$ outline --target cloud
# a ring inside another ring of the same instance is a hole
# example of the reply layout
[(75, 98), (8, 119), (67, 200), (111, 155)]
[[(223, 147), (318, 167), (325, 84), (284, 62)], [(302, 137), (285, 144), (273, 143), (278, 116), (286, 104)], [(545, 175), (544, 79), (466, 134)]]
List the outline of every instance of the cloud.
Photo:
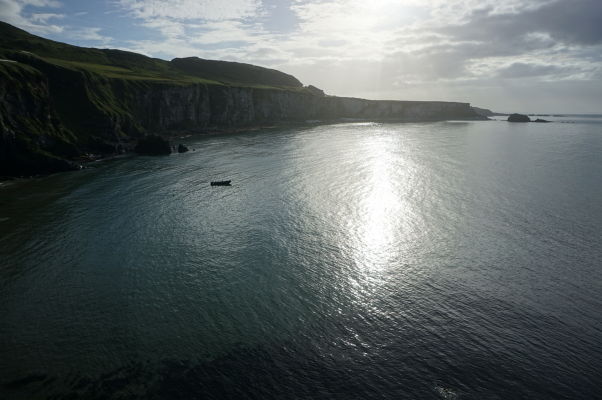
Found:
[[(274, 8), (271, 1), (263, 5), (254, 0), (237, 0), (224, 7), (213, 1), (195, 2), (181, 0), (168, 6), (148, 0), (121, 0), (120, 4), (139, 20), (141, 25), (162, 33), (163, 41), (132, 41), (127, 45), (150, 54), (168, 57), (198, 55), (204, 57), (251, 62), (297, 74), (302, 81), (323, 86), (328, 92), (350, 94), (356, 89), (383, 93), (436, 82), (443, 88), (455, 82), (465, 84), (523, 77), (550, 81), (554, 79), (590, 79), (599, 72), (600, 53), (590, 49), (596, 46), (599, 30), (588, 15), (599, 15), (597, 2), (592, 0), (557, 1), (551, 0), (508, 0), (503, 2), (492, 0), (432, 0), (428, 2), (416, 0), (381, 0), (369, 2), (361, 0), (293, 0), (288, 7), (295, 20), (294, 29), (284, 35), (273, 32), (265, 24), (265, 10)], [(567, 15), (568, 22), (557, 16)]]
[(144, 53), (167, 58), (189, 56), (221, 55), (220, 50), (229, 49), (229, 54), (241, 52), (240, 47), (244, 45), (257, 45), (263, 41), (266, 31), (254, 20), (265, 15), (260, 0), (231, 0), (226, 2), (219, 0), (178, 0), (167, 2), (151, 0), (117, 0), (120, 11), (124, 10), (140, 26), (159, 32), (162, 36), (162, 40), (136, 40), (126, 42), (127, 47)]
[(113, 39), (112, 37), (103, 35), (100, 33), (103, 29), (96, 27), (83, 27), (79, 28), (69, 28), (65, 33), (70, 37), (79, 40), (87, 41), (100, 42), (100, 44), (105, 46), (109, 44)]
[(159, 31), (166, 38), (171, 39), (179, 37), (184, 37), (186, 33), (186, 25), (180, 23), (171, 19), (163, 17), (153, 17), (147, 19), (141, 23), (142, 26)]
[(245, 0), (111, 0), (106, 3), (126, 24), (135, 26), (136, 35), (144, 40), (114, 40), (103, 35), (104, 30), (83, 26), (59, 26), (58, 22), (72, 22), (55, 11), (60, 4), (53, 0), (0, 0), (1, 13), (19, 21), (18, 26), (39, 33), (63, 30), (62, 37), (108, 44), (162, 58), (192, 56), (254, 63), (294, 74), (304, 83), (318, 86), (333, 94), (381, 98), (461, 100), (470, 101), (472, 96), (480, 101), (493, 92), (505, 99), (520, 84), (536, 89), (543, 99), (546, 91), (556, 93), (558, 87), (569, 88), (601, 87), (591, 84), (602, 77), (602, 25), (599, 21), (602, 10), (602, 1), (596, 0)]
[(520, 78), (539, 77), (553, 75), (561, 75), (570, 74), (576, 72), (576, 69), (572, 67), (566, 67), (554, 65), (526, 63), (517, 62), (509, 65), (498, 70), (497, 75), (503, 78)]
[(65, 14), (47, 13), (33, 13), (32, 15), (31, 13), (30, 21), (37, 23), (43, 24), (47, 24), (49, 20), (54, 19), (61, 19), (65, 17)]
[[(107, 46), (111, 43), (112, 38), (101, 34), (102, 29), (97, 27), (75, 26), (66, 23), (71, 15), (78, 17), (86, 14), (86, 12), (70, 13), (59, 13), (50, 11), (64, 10), (63, 4), (55, 0), (0, 0), (0, 18), (5, 21), (28, 31), (34, 33), (46, 36), (53, 36), (58, 39), (64, 37), (70, 40), (92, 42), (98, 45)], [(61, 25), (56, 24), (60, 21)]]
[(245, 18), (256, 16), (260, 5), (260, 0), (173, 0), (169, 1), (155, 0), (119, 0), (119, 5), (133, 16), (140, 19), (162, 18), (166, 18), (182, 20), (199, 20), (214, 21)]
[(202, 25), (202, 30), (199, 30), (196, 34), (189, 38), (190, 42), (202, 45), (208, 45), (232, 42), (242, 42), (246, 47), (250, 44), (257, 44), (263, 41), (269, 41), (271, 37), (260, 25), (248, 23), (244, 23), (234, 20), (222, 21), (209, 22)]
[(557, 41), (569, 44), (588, 45), (602, 43), (602, 24), (600, 24), (600, 15), (602, 15), (602, 3), (598, 0), (559, 0), (551, 2), (543, 3), (538, 7), (516, 12), (496, 13), (492, 6), (473, 12), (469, 21), (463, 24), (445, 27), (440, 31), (461, 39), (474, 38), (495, 43), (506, 41), (516, 42), (516, 41), (533, 34), (542, 34), (547, 35)]
[(62, 31), (64, 27), (48, 23), (50, 20), (63, 18), (65, 14), (47, 13), (34, 13), (28, 14), (25, 10), (29, 7), (48, 8), (58, 8), (62, 6), (60, 2), (53, 0), (0, 0), (0, 19), (34, 33), (43, 34), (57, 33)]

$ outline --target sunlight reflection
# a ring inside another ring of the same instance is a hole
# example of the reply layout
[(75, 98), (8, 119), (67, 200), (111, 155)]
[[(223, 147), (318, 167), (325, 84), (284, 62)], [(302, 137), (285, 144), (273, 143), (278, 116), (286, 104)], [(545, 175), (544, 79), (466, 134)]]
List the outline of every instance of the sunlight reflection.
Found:
[(418, 173), (420, 166), (416, 164), (413, 150), (415, 145), (399, 128), (375, 123), (350, 123), (316, 128), (314, 134), (299, 135), (294, 142), (296, 157), (286, 157), (295, 166), (288, 170), (302, 170), (303, 174), (296, 174), (290, 178), (297, 184), (285, 186), (291, 190), (291, 197), (287, 200), (303, 218), (299, 220), (299, 230), (307, 237), (316, 239), (311, 249), (319, 248), (322, 259), (317, 264), (335, 266), (328, 269), (326, 286), (346, 287), (338, 291), (352, 297), (362, 304), (369, 300), (383, 283), (404, 272), (400, 271), (419, 240), (420, 233), (423, 229), (423, 219), (417, 209), (416, 201), (423, 199), (423, 179)]
[(358, 243), (354, 246), (355, 252), (354, 258), (361, 266), (370, 270), (381, 269), (396, 252), (396, 240), (400, 232), (400, 219), (403, 212), (403, 200), (397, 190), (400, 171), (399, 159), (395, 159), (388, 148), (388, 143), (381, 141), (376, 141), (371, 143), (369, 147), (365, 149), (369, 154), (368, 163), (366, 169), (368, 173), (364, 183), (365, 188), (361, 193), (357, 216), (355, 237)]

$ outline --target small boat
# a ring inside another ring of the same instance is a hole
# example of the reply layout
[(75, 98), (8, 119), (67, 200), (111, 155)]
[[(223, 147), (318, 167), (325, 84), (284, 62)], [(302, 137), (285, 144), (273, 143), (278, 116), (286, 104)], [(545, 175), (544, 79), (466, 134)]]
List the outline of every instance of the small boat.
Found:
[(231, 184), (231, 180), (226, 180), (228, 181), (211, 181), (211, 186), (230, 186)]

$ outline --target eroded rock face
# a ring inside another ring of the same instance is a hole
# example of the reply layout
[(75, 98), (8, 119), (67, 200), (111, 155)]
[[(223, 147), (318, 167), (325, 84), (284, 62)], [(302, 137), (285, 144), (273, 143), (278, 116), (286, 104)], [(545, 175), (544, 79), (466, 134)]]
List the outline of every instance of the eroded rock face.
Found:
[(507, 120), (509, 122), (531, 122), (531, 119), (526, 115), (515, 113), (509, 116)]
[(161, 136), (155, 135), (149, 135), (139, 139), (137, 144), (134, 150), (139, 154), (148, 155), (167, 155), (171, 153), (171, 146), (169, 142)]
[(192, 132), (202, 132), (208, 129), (239, 128), (316, 120), (360, 119), (410, 121), (435, 121), (453, 118), (464, 119), (486, 119), (474, 112), (468, 103), (401, 101), (381, 101), (329, 96), (285, 90), (198, 84), (186, 86), (158, 84), (132, 86), (121, 108), (129, 110), (132, 121), (129, 126), (139, 126), (147, 132), (176, 132), (184, 130)]

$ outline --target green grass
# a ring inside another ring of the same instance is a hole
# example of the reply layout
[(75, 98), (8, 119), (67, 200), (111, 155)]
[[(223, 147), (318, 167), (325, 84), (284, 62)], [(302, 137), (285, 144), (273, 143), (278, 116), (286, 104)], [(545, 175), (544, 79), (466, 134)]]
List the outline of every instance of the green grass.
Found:
[(162, 60), (127, 51), (108, 49), (85, 48), (57, 42), (39, 37), (0, 21), (0, 59), (3, 52), (29, 52), (49, 63), (65, 68), (93, 73), (109, 78), (132, 80), (145, 80), (179, 85), (204, 84), (299, 91), (303, 86), (296, 78), (278, 71), (248, 64), (200, 59), (195, 57), (175, 59), (171, 61)]
[(134, 70), (113, 65), (109, 65), (97, 64), (86, 62), (66, 60), (49, 57), (41, 57), (48, 62), (66, 68), (94, 73), (108, 78), (112, 78), (132, 80), (146, 80), (169, 83), (182, 84), (202, 83), (207, 84), (220, 84), (222, 83), (212, 80), (189, 76), (172, 71)]
[[(10, 79), (11, 81), (15, 81), (16, 84), (20, 86), (28, 84), (28, 80), (34, 75), (41, 76), (40, 72), (34, 68), (28, 65), (18, 62), (0, 61), (0, 75), (4, 79)], [(0, 52), (0, 59), (4, 58)]]

